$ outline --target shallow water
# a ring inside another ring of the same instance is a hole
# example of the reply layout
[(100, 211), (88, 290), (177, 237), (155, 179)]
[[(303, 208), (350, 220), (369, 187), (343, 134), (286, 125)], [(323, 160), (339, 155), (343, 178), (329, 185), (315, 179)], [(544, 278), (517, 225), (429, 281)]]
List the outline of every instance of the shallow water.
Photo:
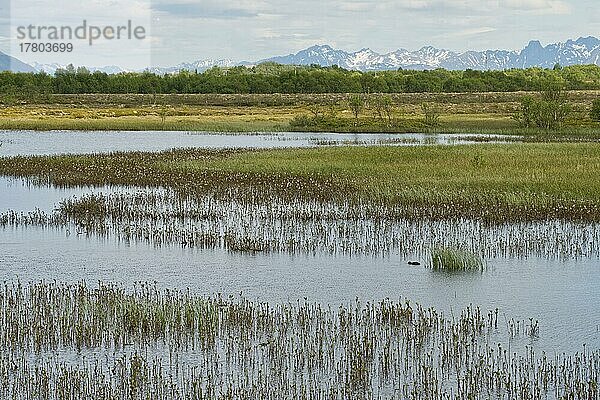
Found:
[(576, 352), (585, 344), (596, 348), (600, 343), (600, 280), (595, 279), (600, 268), (600, 259), (560, 261), (529, 257), (526, 261), (513, 259), (487, 259), (488, 269), (482, 274), (453, 274), (437, 273), (422, 266), (408, 266), (410, 258), (394, 254), (387, 257), (307, 256), (291, 256), (284, 254), (242, 254), (219, 250), (184, 249), (174, 246), (155, 247), (140, 243), (127, 243), (112, 239), (87, 238), (62, 229), (0, 228), (0, 280), (9, 281), (20, 280), (24, 282), (48, 281), (71, 282), (85, 281), (92, 285), (99, 281), (113, 281), (131, 288), (136, 281), (157, 282), (161, 288), (190, 288), (193, 292), (203, 294), (237, 294), (241, 292), (247, 297), (277, 303), (301, 299), (333, 305), (350, 303), (357, 298), (363, 301), (378, 301), (385, 298), (396, 299), (403, 298), (447, 312), (458, 312), (471, 304), (486, 310), (500, 309), (500, 315), (520, 320), (536, 319), (540, 321), (540, 337), (534, 344), (537, 351), (558, 352)]
[[(537, 351), (555, 353), (580, 351), (585, 344), (594, 349), (600, 348), (600, 260), (596, 257), (562, 260), (531, 256), (526, 259), (494, 258), (486, 260), (488, 268), (483, 274), (440, 274), (421, 266), (408, 266), (417, 255), (405, 256), (393, 252), (387, 256), (306, 255), (233, 253), (222, 249), (183, 249), (177, 246), (154, 247), (149, 244), (120, 241), (112, 236), (104, 239), (77, 234), (74, 230), (35, 227), (17, 228), (0, 228), (0, 279), (6, 281), (36, 282), (40, 280), (66, 282), (86, 281), (92, 286), (98, 281), (113, 281), (131, 288), (136, 281), (156, 282), (162, 288), (189, 288), (196, 293), (207, 294), (222, 293), (226, 295), (241, 293), (250, 298), (274, 302), (306, 300), (327, 304), (351, 303), (357, 298), (366, 301), (403, 298), (447, 312), (458, 312), (470, 304), (489, 310), (500, 309), (502, 324), (506, 319), (528, 320), (532, 318), (540, 321), (540, 338), (520, 338), (514, 342), (515, 351), (531, 344)], [(266, 135), (219, 135), (176, 132), (0, 132), (0, 155), (106, 152), (120, 150), (162, 150), (175, 147), (257, 147), (314, 146), (320, 141), (372, 141), (404, 138), (431, 143), (428, 135), (322, 135), (295, 133)], [(112, 188), (75, 188), (33, 187), (19, 179), (0, 178), (0, 213), (10, 209), (25, 212), (36, 209), (51, 212), (62, 199), (93, 192), (110, 193)], [(449, 138), (437, 135), (435, 140), (453, 143)]]
[(163, 131), (47, 131), (43, 132), (33, 131), (0, 131), (0, 156), (65, 154), (72, 153), (104, 153), (118, 151), (160, 151), (175, 148), (269, 148), (304, 147), (322, 145), (350, 144), (373, 145), (383, 144), (402, 145), (445, 144), (462, 144), (471, 143), (463, 137), (488, 135), (462, 135), (460, 140), (456, 135), (408, 134), (359, 134), (317, 133), (290, 133), (225, 134), (206, 132)]
[[(37, 209), (46, 212), (50, 212), (54, 210), (62, 200), (76, 196), (80, 196), (84, 194), (97, 193), (107, 194), (112, 192), (116, 189), (109, 187), (86, 187), (58, 188), (51, 185), (44, 186), (36, 185), (29, 183), (24, 180), (0, 176), (0, 213), (10, 210), (17, 212), (28, 212)], [(127, 189), (122, 187), (118, 189), (121, 192), (134, 191), (139, 190), (135, 188)]]
[(438, 221), (425, 219), (417, 221), (395, 217), (379, 219), (372, 216), (388, 212), (393, 216), (394, 209), (374, 209), (366, 205), (349, 205), (303, 201), (290, 204), (285, 200), (273, 198), (267, 204), (227, 199), (223, 200), (210, 195), (186, 197), (168, 189), (107, 187), (75, 188), (59, 189), (49, 185), (35, 186), (21, 180), (0, 177), (0, 188), (4, 187), (9, 195), (0, 199), (0, 224), (13, 226), (24, 225), (62, 226), (67, 222), (61, 212), (54, 212), (62, 200), (63, 213), (82, 201), (101, 204), (107, 215), (93, 218), (94, 224), (83, 214), (69, 215), (79, 227), (70, 226), (70, 230), (103, 236), (114, 235), (124, 240), (181, 245), (205, 248), (219, 247), (229, 249), (281, 252), (298, 254), (317, 253), (380, 256), (395, 253), (414, 256), (416, 260), (426, 261), (433, 247), (458, 247), (487, 258), (508, 257), (528, 258), (533, 256), (562, 259), (584, 259), (588, 257), (600, 257), (600, 224), (554, 220), (539, 222), (516, 222), (491, 225), (476, 219), (455, 219)]

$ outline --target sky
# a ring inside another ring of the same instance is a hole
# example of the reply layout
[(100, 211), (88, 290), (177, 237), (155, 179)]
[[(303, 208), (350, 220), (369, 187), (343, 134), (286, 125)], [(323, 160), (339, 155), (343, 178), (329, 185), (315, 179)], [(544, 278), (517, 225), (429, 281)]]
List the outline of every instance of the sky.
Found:
[[(68, 0), (0, 0), (0, 50), (28, 62), (69, 61), (93, 66), (118, 65), (129, 68), (142, 68), (148, 65), (166, 66), (203, 59), (225, 59), (253, 61), (272, 56), (289, 54), (316, 44), (327, 44), (350, 52), (366, 47), (383, 54), (401, 48), (415, 50), (426, 45), (457, 51), (492, 49), (520, 50), (531, 40), (538, 40), (545, 44), (559, 42), (600, 33), (600, 6), (596, 0), (308, 0), (301, 1), (283, 0), (90, 0), (83, 2)], [(101, 27), (122, 25), (129, 20), (145, 29), (145, 40), (99, 40), (91, 46), (84, 42), (77, 42), (76, 50), (70, 54), (34, 54), (21, 52), (16, 35), (18, 26), (37, 25), (76, 26), (84, 19)]]

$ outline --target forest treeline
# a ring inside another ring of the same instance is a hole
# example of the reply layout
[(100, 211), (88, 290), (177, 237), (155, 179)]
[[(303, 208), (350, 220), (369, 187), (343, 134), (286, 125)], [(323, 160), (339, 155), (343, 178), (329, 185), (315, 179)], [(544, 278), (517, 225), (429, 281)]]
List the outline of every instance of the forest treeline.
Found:
[(559, 86), (564, 90), (583, 90), (600, 89), (600, 66), (592, 65), (562, 67), (558, 65), (551, 69), (535, 68), (498, 71), (450, 71), (442, 69), (423, 71), (406, 70), (369, 72), (350, 71), (338, 67), (294, 66), (267, 63), (251, 67), (212, 68), (201, 73), (184, 71), (174, 74), (160, 75), (148, 72), (109, 74), (101, 72), (91, 72), (84, 68), (68, 68), (59, 70), (53, 75), (42, 73), (20, 73), (0, 72), (0, 94), (24, 96), (39, 94), (74, 94), (93, 93), (114, 94), (133, 93), (146, 94), (191, 94), (195, 93), (212, 94), (329, 93), (425, 93), (541, 91), (550, 85)]

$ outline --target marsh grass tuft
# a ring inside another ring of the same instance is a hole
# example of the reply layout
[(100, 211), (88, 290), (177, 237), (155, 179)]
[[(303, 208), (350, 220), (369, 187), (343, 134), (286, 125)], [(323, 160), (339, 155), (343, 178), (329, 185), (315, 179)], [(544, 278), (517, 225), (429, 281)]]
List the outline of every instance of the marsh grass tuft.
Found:
[(482, 272), (485, 268), (485, 263), (482, 257), (468, 251), (456, 248), (448, 247), (433, 247), (431, 255), (431, 260), (430, 265), (432, 269), (436, 271), (457, 272), (471, 271), (476, 272)]

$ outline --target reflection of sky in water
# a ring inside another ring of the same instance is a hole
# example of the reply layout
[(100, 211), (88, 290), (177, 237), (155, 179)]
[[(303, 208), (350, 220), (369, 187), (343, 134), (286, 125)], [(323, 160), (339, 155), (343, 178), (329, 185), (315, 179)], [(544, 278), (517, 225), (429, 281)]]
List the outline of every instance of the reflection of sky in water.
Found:
[[(241, 254), (218, 250), (183, 249), (169, 246), (157, 248), (143, 244), (119, 242), (115, 239), (96, 239), (63, 230), (32, 228), (0, 228), (0, 280), (77, 282), (83, 280), (93, 286), (98, 280), (119, 282), (130, 289), (135, 281), (157, 282), (160, 288), (190, 288), (196, 293), (205, 294), (222, 293), (226, 295), (242, 292), (248, 298), (277, 302), (301, 299), (331, 304), (350, 303), (357, 297), (365, 301), (403, 298), (455, 314), (471, 303), (485, 311), (500, 308), (500, 323), (506, 318), (525, 319), (531, 317), (540, 321), (540, 338), (535, 341), (535, 350), (577, 352), (585, 342), (590, 348), (600, 348), (600, 261), (596, 259), (561, 261), (531, 257), (526, 260), (493, 259), (488, 261), (489, 269), (483, 274), (438, 275), (422, 266), (409, 266), (406, 259), (398, 255), (386, 257), (308, 256), (292, 256), (285, 254)], [(340, 135), (333, 134), (217, 135), (190, 134), (183, 132), (95, 132), (0, 132), (0, 155), (127, 150), (159, 150), (176, 147), (206, 146), (211, 147), (273, 147), (314, 145), (317, 140), (362, 140), (404, 138), (426, 140), (425, 135)], [(0, 210), (31, 211), (37, 207), (50, 212), (61, 199), (93, 191), (106, 193), (111, 188), (42, 189), (30, 187), (19, 180), (0, 178)], [(518, 348), (530, 344), (530, 339), (519, 339), (514, 344)]]
[(457, 314), (471, 303), (485, 311), (499, 307), (502, 318), (527, 319), (531, 317), (540, 320), (540, 337), (537, 348), (549, 351), (578, 351), (584, 343), (597, 348), (600, 341), (600, 306), (600, 281), (596, 278), (600, 264), (599, 260), (563, 261), (530, 258), (526, 261), (497, 259), (488, 261), (489, 269), (483, 274), (469, 274), (451, 275), (435, 273), (422, 266), (409, 266), (401, 256), (375, 257), (291, 256), (285, 254), (241, 254), (218, 250), (183, 249), (169, 246), (158, 248), (143, 244), (118, 242), (114, 239), (98, 239), (67, 233), (63, 230), (31, 228), (0, 229), (0, 280), (77, 282), (83, 279), (93, 285), (99, 280), (119, 282), (130, 288), (135, 281), (157, 282), (161, 288), (190, 288), (196, 293), (206, 294), (221, 293), (228, 295), (241, 292), (250, 298), (278, 302), (306, 298), (310, 300), (334, 305), (351, 302), (357, 297), (365, 301), (372, 300), (407, 298), (421, 304)]
[[(116, 191), (108, 187), (87, 187), (65, 188), (58, 188), (51, 185), (43, 186), (30, 184), (21, 179), (10, 178), (0, 176), (0, 214), (9, 210), (20, 212), (26, 212), (35, 210), (36, 208), (48, 213), (53, 211), (59, 204), (62, 200), (73, 197), (79, 197), (85, 194), (96, 193), (102, 193), (107, 194)], [(118, 187), (119, 193), (130, 192), (135, 192), (141, 189), (136, 188), (130, 188)]]
[[(320, 144), (347, 143), (355, 143), (363, 145), (389, 144), (400, 145), (468, 143), (452, 135), (410, 134), (358, 134), (314, 133), (272, 133), (250, 134), (212, 134), (203, 132), (159, 131), (95, 132), (77, 131), (49, 131), (45, 132), (25, 131), (0, 131), (0, 156), (61, 154), (70, 153), (102, 153), (116, 151), (158, 151), (176, 148), (196, 147), (215, 148), (270, 148), (315, 146)], [(466, 137), (474, 135), (462, 135)]]

